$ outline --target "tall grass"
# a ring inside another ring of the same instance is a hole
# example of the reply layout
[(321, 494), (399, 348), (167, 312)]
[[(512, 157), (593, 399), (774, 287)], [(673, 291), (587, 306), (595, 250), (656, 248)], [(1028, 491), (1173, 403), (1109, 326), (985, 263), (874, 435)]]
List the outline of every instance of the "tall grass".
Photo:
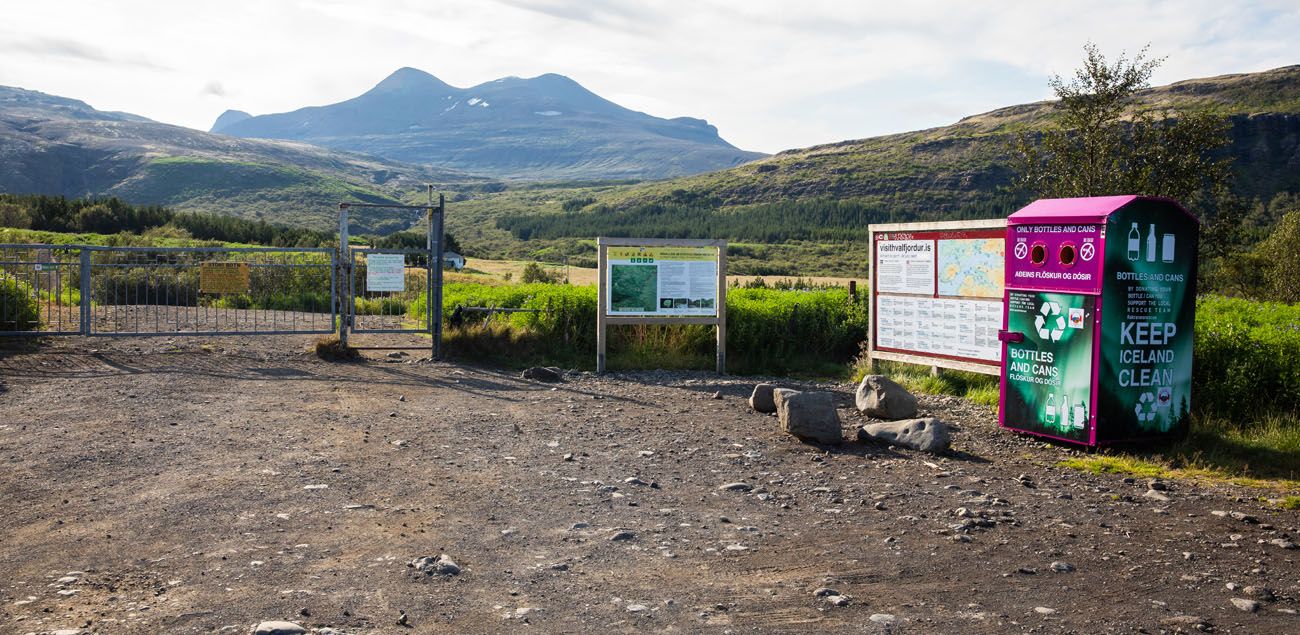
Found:
[(1229, 420), (1248, 421), (1276, 414), (1294, 417), (1300, 413), (1300, 306), (1203, 295), (1198, 299), (1194, 351), (1194, 408), (1198, 412)]
[[(596, 344), (595, 324), (597, 295), (595, 287), (540, 284), (493, 286), (455, 282), (444, 287), (443, 316), (449, 321), (445, 345), (450, 354), (484, 358), (514, 366), (543, 362), (581, 368), (594, 368)], [(803, 291), (764, 289), (733, 289), (727, 294), (727, 354), (729, 371), (744, 374), (843, 374), (845, 366), (866, 334), (866, 309), (840, 288)], [(712, 368), (716, 337), (712, 325), (639, 325), (609, 327), (609, 368)], [(457, 306), (531, 309), (536, 312), (499, 314), (486, 318), (481, 314), (463, 314), (458, 321), (452, 319)], [(410, 315), (422, 315), (426, 305), (422, 296), (410, 306)]]

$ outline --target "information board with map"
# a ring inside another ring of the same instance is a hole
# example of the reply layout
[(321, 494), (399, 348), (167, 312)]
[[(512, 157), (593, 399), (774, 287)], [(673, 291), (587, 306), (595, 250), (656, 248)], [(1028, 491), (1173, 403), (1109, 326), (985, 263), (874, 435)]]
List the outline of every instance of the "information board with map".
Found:
[(871, 357), (994, 373), (1000, 368), (1002, 348), (997, 336), (1001, 326), (1005, 268), (1005, 220), (872, 225), (872, 339), (870, 347)]

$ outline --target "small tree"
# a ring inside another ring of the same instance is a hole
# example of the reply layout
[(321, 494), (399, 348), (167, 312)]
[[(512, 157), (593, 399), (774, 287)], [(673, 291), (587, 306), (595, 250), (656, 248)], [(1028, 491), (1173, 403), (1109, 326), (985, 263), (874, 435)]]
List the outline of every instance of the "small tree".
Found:
[(537, 283), (556, 284), (560, 282), (559, 276), (558, 272), (554, 273), (547, 272), (538, 262), (531, 262), (526, 264), (521, 274), (521, 281), (526, 284), (529, 283)]
[(1274, 229), (1271, 234), (1254, 252), (1255, 260), (1267, 279), (1264, 288), (1268, 293), (1265, 299), (1289, 303), (1300, 303), (1300, 209), (1286, 214)]
[(1149, 86), (1149, 78), (1164, 59), (1147, 59), (1145, 46), (1131, 61), (1124, 54), (1110, 64), (1093, 43), (1087, 43), (1084, 62), (1069, 81), (1054, 75), (1049, 83), (1057, 97), (1054, 121), (1046, 131), (1021, 134), (1012, 144), (1012, 164), (1017, 188), (1045, 198), (1130, 194), (1164, 196), (1185, 201), (1202, 192), (1217, 194), (1225, 188), (1228, 180), (1228, 160), (1215, 156), (1228, 142), (1226, 119), (1210, 113), (1141, 108), (1136, 94)]

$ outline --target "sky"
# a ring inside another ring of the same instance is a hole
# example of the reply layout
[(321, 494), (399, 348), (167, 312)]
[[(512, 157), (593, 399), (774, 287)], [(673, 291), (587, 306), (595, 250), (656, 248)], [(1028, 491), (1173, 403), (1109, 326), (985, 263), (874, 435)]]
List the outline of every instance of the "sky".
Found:
[(1050, 97), (1047, 81), (1054, 74), (1069, 75), (1082, 59), (1084, 42), (1094, 41), (1109, 58), (1150, 45), (1151, 56), (1167, 58), (1152, 78), (1154, 84), (1229, 73), (1260, 71), (1300, 62), (1300, 1), (1225, 2), (1221, 0), (962, 1), (616, 0), (0, 0), (0, 84), (80, 99), (99, 109), (124, 111), (205, 131), (226, 108), (264, 114), (338, 102), (360, 94), (403, 65), (422, 69), (455, 86), (466, 87), (507, 76), (566, 75), (615, 103), (661, 117), (691, 116), (706, 119), (734, 146), (766, 152), (945, 125), (971, 114)]

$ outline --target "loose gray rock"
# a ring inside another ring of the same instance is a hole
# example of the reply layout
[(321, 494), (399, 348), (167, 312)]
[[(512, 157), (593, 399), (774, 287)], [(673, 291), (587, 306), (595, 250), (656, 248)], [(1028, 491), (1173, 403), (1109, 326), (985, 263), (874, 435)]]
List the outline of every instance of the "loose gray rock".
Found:
[(1154, 489), (1148, 489), (1142, 496), (1147, 499), (1159, 502), (1166, 502), (1170, 501), (1170, 497), (1158, 490)]
[(1228, 513), (1231, 518), (1250, 524), (1258, 524), (1259, 520), (1254, 516), (1243, 513), (1243, 512), (1232, 511)]
[(742, 482), (734, 482), (722, 485), (717, 488), (720, 491), (740, 491), (747, 492), (752, 490), (753, 486), (748, 483)]
[(762, 383), (755, 386), (749, 400), (749, 404), (754, 411), (762, 413), (772, 413), (776, 412), (776, 405), (773, 393), (775, 387), (770, 384)]
[(1056, 562), (1052, 562), (1050, 566), (1055, 571), (1059, 573), (1067, 573), (1075, 571), (1075, 567), (1069, 563), (1058, 561)]
[(418, 557), (412, 561), (407, 565), (427, 575), (444, 575), (448, 576), (457, 575), (461, 572), (461, 567), (457, 564), (445, 554), (441, 554), (435, 557), (429, 556)]
[(814, 590), (812, 594), (816, 597), (838, 596), (839, 592), (834, 589), (826, 587), (822, 587)]
[(1188, 615), (1180, 615), (1164, 618), (1160, 621), (1161, 625), (1170, 629), (1175, 633), (1190, 633), (1194, 631), (1203, 632), (1208, 631), (1212, 624), (1198, 616)]
[(252, 635), (301, 635), (306, 633), (306, 629), (295, 623), (283, 621), (265, 621), (253, 626)]
[(1254, 600), (1243, 598), (1231, 598), (1231, 601), (1234, 606), (1239, 609), (1246, 612), (1256, 612), (1260, 607), (1260, 603)]
[(614, 541), (624, 541), (633, 540), (635, 537), (635, 533), (628, 530), (621, 530), (616, 532), (609, 537), (609, 540)]
[(941, 453), (950, 449), (951, 437), (949, 426), (936, 418), (924, 418), (899, 421), (869, 424), (858, 430), (858, 440), (863, 441), (877, 441), (932, 453)]
[(1281, 548), (1290, 550), (1297, 549), (1297, 544), (1284, 538), (1276, 538), (1269, 540), (1270, 544)]
[(824, 443), (840, 443), (842, 439), (842, 431), (832, 394), (823, 392), (803, 392), (784, 396), (778, 404), (778, 415), (783, 431), (799, 438)]
[(855, 403), (859, 411), (871, 417), (892, 420), (906, 419), (915, 417), (917, 410), (917, 399), (904, 388), (888, 378), (880, 375), (867, 375), (860, 383), (855, 394)]
[(1253, 586), (1246, 586), (1242, 591), (1245, 595), (1258, 600), (1269, 602), (1275, 601), (1276, 597), (1273, 591), (1266, 587), (1251, 585)]
[(532, 367), (525, 370), (521, 373), (522, 378), (537, 381), (552, 383), (560, 382), (562, 379), (562, 373), (557, 368), (537, 367)]

